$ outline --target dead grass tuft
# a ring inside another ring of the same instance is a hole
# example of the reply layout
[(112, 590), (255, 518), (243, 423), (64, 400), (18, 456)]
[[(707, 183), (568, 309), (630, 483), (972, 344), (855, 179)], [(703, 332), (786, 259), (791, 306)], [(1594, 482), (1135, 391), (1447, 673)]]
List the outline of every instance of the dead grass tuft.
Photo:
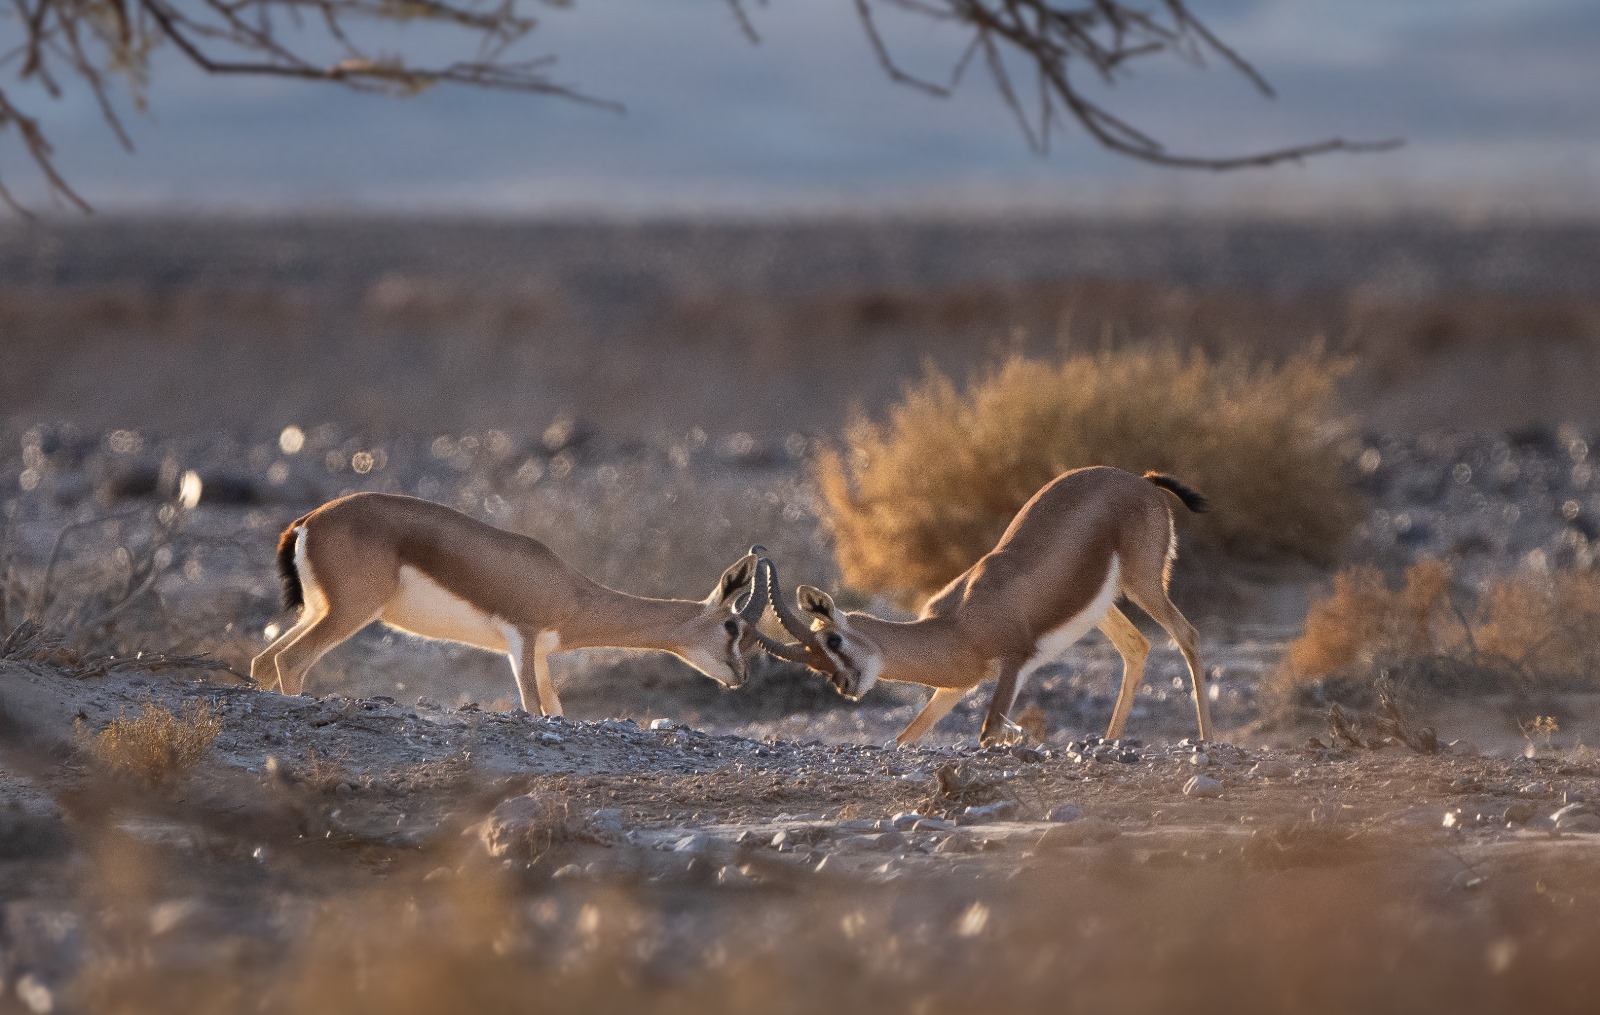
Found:
[(1346, 481), (1334, 387), (1346, 366), (1314, 350), (1273, 366), (1254, 365), (1239, 357), (1213, 360), (1168, 349), (1132, 349), (1074, 356), (1055, 362), (1013, 356), (961, 387), (933, 368), (894, 405), (882, 423), (859, 418), (848, 427), (841, 447), (819, 454), (814, 470), (846, 584), (912, 598), (936, 591), (993, 546), (1019, 507), (1044, 484), (1067, 469), (1095, 464), (1170, 472), (1209, 495), (1217, 509), (1203, 519), (1187, 519), (1186, 552), (1240, 560), (1299, 558), (1321, 563), (1330, 562), (1361, 512), (1360, 500)]
[(186, 773), (198, 763), (222, 730), (222, 723), (207, 701), (191, 701), (177, 714), (147, 698), (137, 718), (122, 714), (92, 739), (92, 753), (99, 762), (111, 770), (135, 774), (154, 784), (162, 784)]

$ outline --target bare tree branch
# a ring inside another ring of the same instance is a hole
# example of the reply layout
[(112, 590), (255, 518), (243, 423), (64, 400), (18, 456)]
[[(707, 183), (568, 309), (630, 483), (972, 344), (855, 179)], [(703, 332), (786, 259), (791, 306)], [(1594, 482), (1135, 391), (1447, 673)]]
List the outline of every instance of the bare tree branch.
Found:
[[(0, 54), (0, 70), (14, 68), (18, 79), (59, 97), (63, 81), (76, 80), (91, 92), (109, 128), (126, 148), (133, 146), (113, 97), (120, 94), (142, 109), (149, 63), (165, 43), (205, 73), (288, 77), (403, 97), (443, 83), (549, 96), (620, 111), (620, 106), (587, 95), (548, 76), (554, 59), (511, 60), (508, 52), (536, 29), (535, 6), (568, 7), (572, 0), (11, 0), (12, 9), (0, 5), (0, 18), (19, 26), (22, 41)], [(1074, 72), (1093, 73), (1103, 85), (1115, 85), (1133, 60), (1168, 54), (1203, 66), (1208, 56), (1222, 61), (1270, 99), (1273, 90), (1257, 70), (1191, 13), (1185, 0), (1148, 0), (1149, 10), (1121, 0), (851, 0), (874, 54), (890, 80), (937, 97), (948, 96), (980, 55), (997, 93), (1016, 119), (1030, 146), (1047, 151), (1055, 127), (1075, 121), (1098, 145), (1129, 157), (1169, 166), (1218, 170), (1280, 163), (1335, 151), (1372, 151), (1394, 147), (1398, 142), (1349, 142), (1338, 138), (1237, 156), (1205, 157), (1169, 152), (1161, 142), (1120, 117), (1080, 89)], [(896, 61), (878, 12), (936, 23), (969, 36), (944, 83), (913, 73)], [(472, 59), (426, 65), (372, 47), (374, 33), (404, 22), (451, 29), (476, 46)], [(52, 148), (38, 123), (0, 89), (0, 133), (13, 129), (53, 198), (87, 212), (88, 206), (57, 171)], [(726, 0), (740, 32), (754, 44), (760, 41), (747, 0)], [(2, 179), (0, 202), (27, 214)], [(1033, 89), (1019, 90), (1031, 73)]]
[[(975, 52), (981, 51), (996, 91), (1018, 121), (1031, 148), (1048, 151), (1052, 126), (1069, 116), (1101, 147), (1139, 160), (1172, 167), (1217, 170), (1267, 166), (1333, 152), (1371, 152), (1396, 148), (1401, 140), (1353, 141), (1336, 138), (1233, 156), (1209, 157), (1175, 153), (1087, 95), (1072, 78), (1073, 67), (1082, 66), (1108, 85), (1115, 85), (1129, 61), (1167, 53), (1202, 66), (1210, 54), (1234, 69), (1269, 99), (1276, 93), (1253, 66), (1220, 39), (1189, 10), (1185, 0), (1164, 0), (1154, 14), (1114, 0), (854, 0), (862, 26), (890, 79), (940, 97), (951, 90), (910, 73), (895, 60), (876, 19), (874, 7), (892, 8), (919, 18), (960, 26), (972, 34), (951, 75), (953, 88)], [(1012, 62), (1028, 67), (1035, 79), (1039, 102), (1032, 113), (1023, 106), (1009, 68)]]

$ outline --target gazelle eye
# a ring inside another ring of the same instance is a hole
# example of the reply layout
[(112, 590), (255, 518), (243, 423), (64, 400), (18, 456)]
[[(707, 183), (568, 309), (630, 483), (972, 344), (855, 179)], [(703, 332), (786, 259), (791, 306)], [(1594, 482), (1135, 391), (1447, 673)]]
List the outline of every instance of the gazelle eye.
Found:
[(825, 639), (825, 644), (828, 649), (832, 651), (839, 651), (842, 647), (843, 641), (841, 636), (837, 633), (829, 633)]
[(737, 636), (739, 632), (739, 626), (737, 621), (733, 619), (728, 619), (723, 626), (727, 633), (731, 636)]

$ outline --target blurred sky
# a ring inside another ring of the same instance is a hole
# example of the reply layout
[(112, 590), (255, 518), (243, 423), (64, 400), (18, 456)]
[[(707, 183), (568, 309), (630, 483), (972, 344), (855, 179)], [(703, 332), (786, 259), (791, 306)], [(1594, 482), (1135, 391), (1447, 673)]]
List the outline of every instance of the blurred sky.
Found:
[[(1147, 64), (1107, 98), (1118, 112), (1178, 148), (1210, 155), (1319, 139), (1405, 137), (1406, 148), (1386, 155), (1332, 155), (1310, 164), (1219, 175), (1148, 167), (1100, 152), (1073, 130), (1060, 135), (1048, 157), (1033, 154), (984, 75), (971, 72), (954, 98), (938, 100), (886, 80), (857, 22), (852, 0), (750, 0), (761, 44), (746, 41), (723, 0), (578, 0), (569, 8), (535, 7), (542, 23), (520, 52), (559, 55), (558, 79), (628, 107), (624, 116), (540, 97), (441, 88), (407, 101), (349, 94), (332, 87), (286, 80), (205, 77), (169, 49), (157, 54), (147, 113), (126, 110), (137, 150), (127, 155), (115, 144), (86, 93), (54, 100), (6, 85), (47, 127), (70, 180), (101, 210), (332, 210), (630, 214), (842, 210), (1296, 210), (1425, 208), (1466, 214), (1521, 211), (1588, 212), (1600, 207), (1600, 3), (1595, 0), (1193, 0), (1191, 7), (1258, 67), (1280, 92), (1269, 102), (1220, 66), (1204, 71), (1170, 60)], [(907, 66), (938, 78), (958, 41), (913, 19), (885, 17), (884, 27)], [(0, 173), (26, 195), (17, 149), (0, 144)], [(414, 32), (403, 40), (423, 53), (448, 53), (446, 39)]]

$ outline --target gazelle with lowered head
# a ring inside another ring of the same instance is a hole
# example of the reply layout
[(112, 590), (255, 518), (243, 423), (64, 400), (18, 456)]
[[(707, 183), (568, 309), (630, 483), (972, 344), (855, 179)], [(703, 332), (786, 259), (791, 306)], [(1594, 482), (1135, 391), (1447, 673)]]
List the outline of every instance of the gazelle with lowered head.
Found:
[(705, 600), (648, 599), (615, 591), (583, 576), (536, 539), (502, 530), (444, 506), (411, 497), (360, 492), (330, 502), (291, 523), (279, 539), (278, 558), (286, 608), (302, 608), (297, 622), (251, 662), (253, 682), (298, 695), (307, 672), (323, 655), (373, 621), (426, 638), (463, 643), (508, 655), (524, 710), (556, 716), (563, 712), (547, 663), (552, 652), (589, 647), (649, 648), (674, 653), (704, 674), (732, 689), (746, 680), (745, 655), (768, 598), (767, 564), (753, 551), (727, 569)]
[(1120, 737), (1137, 693), (1150, 644), (1115, 603), (1120, 593), (1144, 610), (1177, 642), (1191, 672), (1201, 740), (1210, 739), (1211, 723), (1196, 630), (1169, 600), (1167, 589), (1177, 544), (1173, 515), (1163, 490), (1197, 513), (1207, 509), (1206, 498), (1172, 477), (1154, 472), (1139, 476), (1115, 468), (1093, 467), (1066, 472), (1041, 489), (1018, 512), (996, 547), (927, 602), (916, 619), (901, 623), (837, 609), (827, 593), (806, 585), (797, 589), (798, 616), (775, 587), (770, 594), (778, 617), (796, 642), (785, 645), (756, 633), (768, 652), (823, 672), (841, 694), (857, 700), (880, 679), (934, 686), (933, 698), (896, 739), (901, 745), (917, 741), (986, 677), (998, 680), (980, 735), (983, 743), (996, 741), (1010, 724), (1007, 715), (1021, 686), (1038, 666), (1053, 661), (1094, 627), (1107, 636), (1124, 660), (1122, 682), (1106, 736)]

